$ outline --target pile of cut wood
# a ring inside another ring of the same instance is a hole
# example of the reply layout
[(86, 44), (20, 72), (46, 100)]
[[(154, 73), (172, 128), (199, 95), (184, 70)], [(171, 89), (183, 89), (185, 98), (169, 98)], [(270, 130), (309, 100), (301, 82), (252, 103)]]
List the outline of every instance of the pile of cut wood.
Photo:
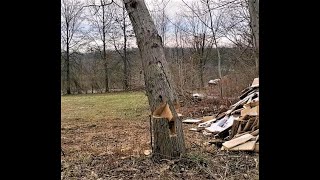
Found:
[(255, 78), (252, 85), (242, 91), (238, 102), (230, 106), (226, 112), (219, 113), (214, 116), (207, 116), (200, 119), (186, 119), (181, 122), (188, 123), (199, 123), (197, 128), (192, 128), (189, 130), (198, 131), (202, 131), (204, 135), (214, 136), (216, 142), (222, 142), (222, 150), (234, 150), (259, 151), (259, 78)]

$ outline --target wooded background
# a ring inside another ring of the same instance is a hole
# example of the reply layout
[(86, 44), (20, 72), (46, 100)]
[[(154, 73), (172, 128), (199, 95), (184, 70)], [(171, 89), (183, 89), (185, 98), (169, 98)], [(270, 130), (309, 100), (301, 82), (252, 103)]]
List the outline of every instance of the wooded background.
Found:
[[(179, 1), (181, 6), (174, 16), (170, 15), (169, 0), (149, 1), (149, 9), (165, 49), (165, 54), (171, 70), (177, 93), (182, 94), (196, 90), (208, 89), (208, 80), (221, 78), (222, 96), (234, 96), (251, 83), (253, 78), (258, 77), (259, 71), (259, 42), (259, 17), (257, 8), (258, 0), (219, 0)], [(144, 90), (145, 84), (140, 54), (136, 44), (132, 26), (128, 15), (121, 1), (91, 0), (86, 1), (72, 0), (61, 0), (61, 94), (100, 93), (116, 91)], [(220, 91), (217, 85), (214, 89), (218, 96)]]

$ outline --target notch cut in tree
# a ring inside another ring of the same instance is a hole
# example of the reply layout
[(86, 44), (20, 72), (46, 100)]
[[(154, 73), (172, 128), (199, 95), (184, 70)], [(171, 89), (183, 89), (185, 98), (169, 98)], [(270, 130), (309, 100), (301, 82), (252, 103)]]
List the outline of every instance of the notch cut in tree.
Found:
[[(175, 121), (176, 119), (174, 118), (169, 106), (169, 104), (165, 101), (163, 101), (152, 113), (152, 119), (163, 119), (163, 121), (167, 121), (168, 125), (168, 128), (166, 127), (162, 129), (169, 129), (170, 131), (170, 136), (172, 136), (176, 135)], [(174, 108), (177, 110), (179, 107), (177, 103), (174, 103)], [(161, 122), (153, 124), (156, 125), (161, 124)]]
[(162, 40), (158, 33), (150, 14), (143, 0), (123, 0), (131, 21), (136, 37), (142, 61), (147, 96), (152, 114), (154, 143), (153, 152), (153, 157), (157, 159), (169, 159), (176, 158), (185, 153), (185, 145), (182, 127), (182, 123), (177, 114), (176, 109), (179, 106), (178, 99), (171, 76), (168, 64), (166, 60)]

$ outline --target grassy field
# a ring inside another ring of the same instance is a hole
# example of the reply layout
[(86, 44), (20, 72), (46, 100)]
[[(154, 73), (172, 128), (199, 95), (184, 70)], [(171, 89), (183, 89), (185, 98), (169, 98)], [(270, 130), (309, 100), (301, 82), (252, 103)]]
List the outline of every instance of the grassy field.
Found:
[(97, 121), (105, 119), (110, 119), (133, 120), (138, 120), (147, 117), (150, 112), (148, 104), (146, 95), (142, 92), (120, 92), (122, 93), (98, 94), (94, 95), (90, 94), (84, 95), (80, 95), (62, 96), (61, 101), (61, 108), (62, 120), (65, 121), (76, 119), (84, 121)]
[[(61, 179), (75, 180), (82, 179), (94, 180), (143, 179), (212, 179), (217, 176), (217, 179), (258, 179), (258, 161), (259, 159), (258, 154), (252, 154), (222, 151), (218, 148), (207, 144), (213, 137), (206, 137), (201, 133), (189, 131), (193, 124), (183, 124), (183, 128), (187, 152), (188, 153), (177, 161), (170, 161), (154, 162), (150, 157), (144, 154), (144, 150), (151, 150), (150, 141), (150, 132), (149, 117), (150, 111), (148, 106), (147, 97), (141, 92), (130, 92), (128, 93), (120, 93), (76, 95), (66, 96), (61, 96), (61, 146), (65, 154), (61, 158)], [(193, 105), (189, 107), (184, 107), (185, 111), (181, 114), (188, 115), (191, 109), (195, 112), (200, 111)], [(202, 105), (198, 104), (197, 108), (203, 107)]]

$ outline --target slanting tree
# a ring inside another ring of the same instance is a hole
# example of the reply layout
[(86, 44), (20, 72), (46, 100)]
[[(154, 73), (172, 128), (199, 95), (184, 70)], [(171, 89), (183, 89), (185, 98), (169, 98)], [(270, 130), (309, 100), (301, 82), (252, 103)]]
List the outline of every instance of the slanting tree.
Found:
[(144, 0), (123, 0), (124, 3), (133, 27), (141, 57), (143, 68), (147, 95), (152, 114), (154, 114), (162, 106), (169, 108), (164, 110), (168, 116), (165, 117), (161, 116), (158, 118), (153, 115), (153, 131), (154, 137), (153, 158), (176, 158), (185, 153), (185, 146), (181, 120), (179, 118), (176, 111), (175, 106), (179, 101), (171, 77), (171, 73), (165, 55), (162, 40), (158, 33), (153, 21), (147, 8)]

